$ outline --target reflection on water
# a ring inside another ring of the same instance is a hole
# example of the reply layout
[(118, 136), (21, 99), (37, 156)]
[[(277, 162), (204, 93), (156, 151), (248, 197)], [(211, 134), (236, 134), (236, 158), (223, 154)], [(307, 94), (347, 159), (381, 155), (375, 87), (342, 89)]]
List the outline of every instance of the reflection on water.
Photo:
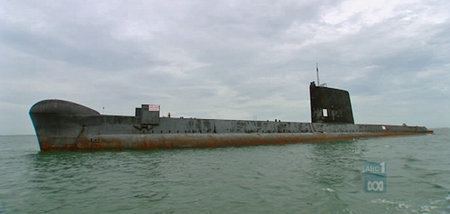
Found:
[[(37, 150), (35, 136), (0, 137), (0, 210), (13, 213), (34, 213), (38, 212), (55, 213), (121, 213), (178, 212), (189, 213), (207, 212), (222, 213), (271, 212), (373, 213), (396, 212), (438, 212), (447, 207), (445, 198), (448, 194), (450, 181), (449, 160), (449, 131), (433, 135), (402, 138), (388, 138), (332, 143), (209, 149), (193, 149), (162, 151), (82, 152), (64, 152), (42, 153)], [(388, 192), (381, 194), (367, 193), (363, 191), (361, 169), (364, 160), (386, 161), (388, 165), (387, 173), (389, 186)]]
[(139, 206), (135, 203), (144, 203), (150, 201), (157, 201), (162, 199), (167, 196), (168, 192), (162, 184), (167, 181), (165, 176), (160, 167), (161, 161), (171, 156), (164, 157), (158, 152), (91, 152), (87, 153), (83, 152), (59, 152), (55, 153), (40, 153), (30, 156), (30, 164), (28, 170), (31, 174), (27, 182), (31, 191), (39, 194), (34, 197), (29, 197), (26, 202), (40, 208), (43, 212), (56, 211), (62, 209), (69, 211), (78, 207), (80, 203), (85, 206), (90, 207), (90, 211), (95, 212), (97, 206), (102, 205), (104, 212), (125, 209), (132, 209), (134, 205)]
[[(311, 151), (312, 156), (309, 158), (312, 159), (311, 169), (320, 169), (318, 170), (313, 170), (313, 181), (320, 185), (333, 186), (342, 186), (344, 181), (349, 180), (349, 174), (354, 174), (359, 176), (358, 170), (361, 166), (362, 154), (361, 150), (358, 146), (362, 146), (356, 142), (350, 141), (344, 141), (344, 142), (317, 144), (314, 145)], [(325, 168), (328, 170), (319, 170)]]

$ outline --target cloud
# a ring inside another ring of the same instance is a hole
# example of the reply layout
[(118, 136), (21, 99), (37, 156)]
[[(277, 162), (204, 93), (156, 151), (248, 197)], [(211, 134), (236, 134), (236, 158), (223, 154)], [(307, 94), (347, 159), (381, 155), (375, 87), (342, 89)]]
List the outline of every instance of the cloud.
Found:
[(322, 79), (330, 86), (350, 90), (356, 121), (360, 123), (408, 123), (434, 127), (449, 126), (450, 117), (445, 113), (445, 106), (449, 106), (450, 61), (449, 4), (445, 1), (306, 1), (234, 1), (208, 2), (202, 1), (170, 2), (156, 1), (41, 1), (37, 2), (3, 1), (0, 8), (0, 105), (1, 115), (0, 134), (33, 133), (27, 112), (32, 104), (42, 99), (57, 98), (75, 101), (109, 114), (133, 114), (133, 108), (141, 103), (161, 103), (163, 113), (170, 112), (175, 116), (240, 119), (280, 119), (286, 121), (309, 121), (308, 85), (315, 79), (314, 62), (319, 61)]

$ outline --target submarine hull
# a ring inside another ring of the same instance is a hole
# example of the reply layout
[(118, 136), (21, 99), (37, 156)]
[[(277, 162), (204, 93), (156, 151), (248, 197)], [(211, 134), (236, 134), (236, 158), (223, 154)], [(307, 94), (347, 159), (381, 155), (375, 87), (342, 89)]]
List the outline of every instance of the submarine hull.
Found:
[(202, 119), (194, 118), (177, 118), (159, 117), (159, 111), (156, 116), (151, 114), (146, 116), (142, 109), (136, 109), (136, 116), (103, 115), (92, 109), (72, 102), (60, 100), (45, 100), (35, 104), (30, 110), (30, 114), (36, 133), (41, 151), (91, 150), (130, 149), (163, 149), (186, 148), (203, 148), (237, 146), (268, 145), (299, 143), (329, 142), (374, 137), (414, 135), (432, 133), (428, 128), (417, 126), (403, 126), (375, 124), (329, 123), (313, 123), (269, 121), (235, 120)]
[(328, 133), (306, 134), (174, 134), (136, 135), (101, 135), (85, 137), (85, 136), (76, 139), (66, 138), (53, 138), (40, 141), (40, 147), (41, 151), (84, 151), (107, 150), (143, 150), (166, 149), (201, 148), (235, 147), (265, 145), (277, 145), (307, 143), (335, 142), (377, 137), (399, 136), (420, 134), (424, 133), (398, 132), (394, 132), (374, 133), (366, 132), (364, 133)]

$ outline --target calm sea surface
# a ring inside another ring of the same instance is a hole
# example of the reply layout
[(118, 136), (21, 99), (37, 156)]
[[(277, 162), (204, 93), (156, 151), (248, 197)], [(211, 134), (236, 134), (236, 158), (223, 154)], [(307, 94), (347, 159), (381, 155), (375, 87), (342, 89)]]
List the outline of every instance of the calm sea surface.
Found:
[[(0, 213), (449, 213), (450, 169), (450, 129), (439, 129), (433, 135), (371, 139), (345, 142), (314, 144), (296, 144), (280, 146), (264, 146), (233, 148), (167, 150), (155, 151), (85, 152), (65, 152), (39, 153), (36, 136), (0, 136)], [(365, 160), (370, 161), (385, 162), (387, 166), (387, 191), (383, 193), (369, 193), (364, 191), (362, 169)]]

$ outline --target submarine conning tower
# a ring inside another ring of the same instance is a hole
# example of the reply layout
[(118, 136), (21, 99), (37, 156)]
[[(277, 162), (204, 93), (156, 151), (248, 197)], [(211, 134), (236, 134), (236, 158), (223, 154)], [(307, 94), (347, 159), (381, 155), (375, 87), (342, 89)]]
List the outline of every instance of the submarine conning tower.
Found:
[(311, 117), (311, 123), (341, 123), (354, 124), (352, 109), (349, 92), (344, 90), (332, 88), (320, 85), (316, 86), (315, 82), (310, 82), (310, 95)]

